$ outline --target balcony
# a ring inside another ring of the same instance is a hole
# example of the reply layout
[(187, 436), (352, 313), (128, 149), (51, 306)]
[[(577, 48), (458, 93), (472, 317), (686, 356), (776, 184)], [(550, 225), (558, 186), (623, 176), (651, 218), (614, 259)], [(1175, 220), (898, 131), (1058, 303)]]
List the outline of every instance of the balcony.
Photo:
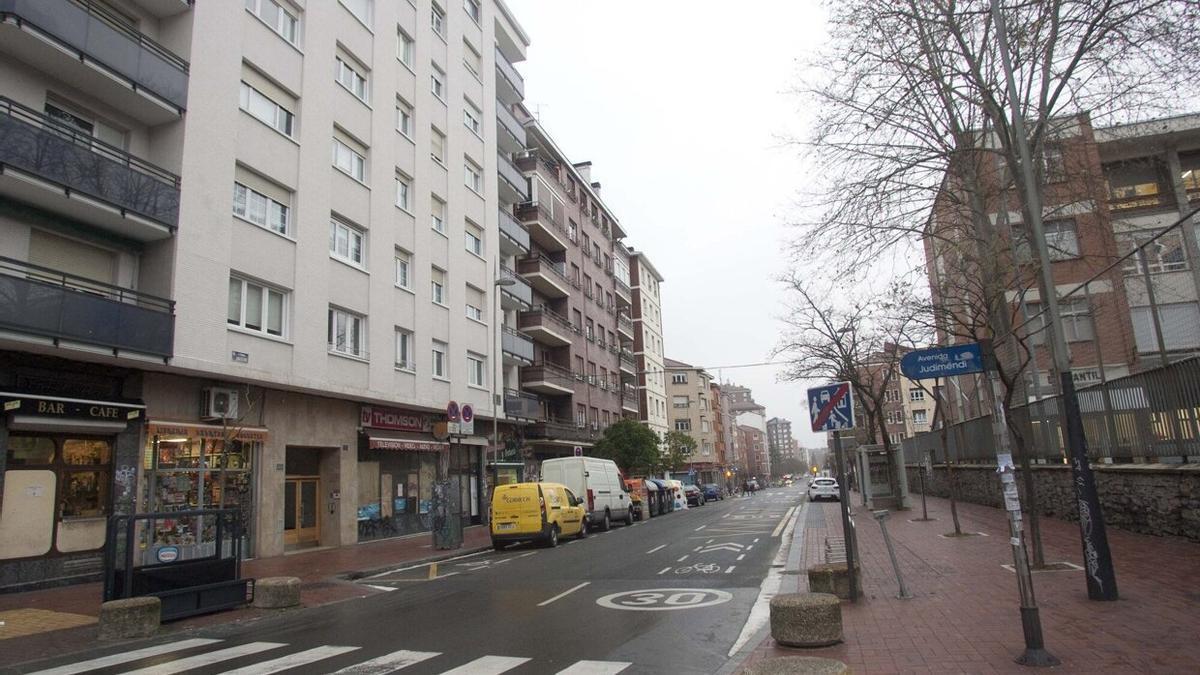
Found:
[(501, 305), (505, 310), (528, 310), (532, 305), (532, 291), (528, 283), (509, 268), (501, 266), (501, 274), (503, 278), (512, 279), (514, 283), (506, 286), (499, 286)]
[(528, 365), (533, 363), (535, 354), (533, 341), (528, 337), (505, 325), (501, 337), (502, 350), (504, 362), (509, 365)]
[(495, 50), (495, 57), (497, 76), (497, 95), (503, 101), (510, 104), (519, 103), (524, 99), (524, 79), (498, 47)]
[(504, 397), (505, 414), (509, 417), (527, 420), (540, 420), (544, 418), (540, 400), (537, 396), (516, 390), (505, 390)]
[(635, 358), (632, 352), (626, 349), (621, 349), (619, 357), (619, 365), (621, 372), (630, 375), (636, 375), (637, 371), (637, 367)]
[(500, 178), (499, 185), (499, 195), (502, 202), (512, 204), (524, 202), (529, 200), (529, 191), (528, 182), (520, 170), (516, 167), (508, 156), (501, 152), (497, 156), (498, 173)]
[(550, 419), (528, 426), (525, 430), (525, 438), (549, 441), (561, 441), (572, 444), (585, 443), (591, 443), (600, 437), (599, 431), (590, 424), (558, 419)]
[(518, 260), (517, 272), (524, 278), (538, 291), (547, 297), (560, 298), (567, 297), (570, 292), (570, 283), (567, 278), (565, 270), (565, 263), (553, 261), (543, 256), (529, 256)]
[(530, 254), (530, 235), (527, 229), (506, 210), (502, 208), (499, 212), (500, 249), (503, 254), (509, 256), (526, 255)]
[(572, 343), (573, 329), (566, 318), (543, 306), (541, 306), (530, 311), (522, 311), (518, 320), (518, 328), (523, 332), (542, 344), (552, 347), (568, 346)]
[(517, 218), (526, 225), (532, 240), (548, 251), (565, 251), (569, 240), (567, 228), (563, 225), (561, 213), (555, 215), (551, 203), (546, 200), (536, 202), (526, 202), (517, 206)]
[(189, 77), (188, 63), (91, 0), (0, 0), (0, 52), (36, 67), (75, 88), (150, 125), (177, 120), (186, 107)]
[(623, 306), (631, 306), (632, 295), (631, 294), (631, 290), (627, 282), (618, 277), (614, 277), (614, 283), (616, 291), (616, 297), (619, 301), (623, 301)]
[(561, 366), (547, 362), (542, 362), (536, 365), (523, 367), (520, 371), (521, 383), (523, 389), (547, 395), (555, 396), (570, 395), (574, 393), (575, 380), (570, 370)]
[(621, 404), (622, 410), (634, 413), (639, 413), (640, 411), (639, 398), (636, 392), (631, 393), (626, 392), (621, 395)]
[(113, 353), (128, 352), (170, 358), (173, 352), (174, 302), (168, 300), (0, 256), (0, 330), (52, 339), (57, 347), (63, 341), (111, 349)]
[(138, 6), (159, 19), (177, 15), (191, 8), (194, 0), (130, 0), (133, 4)]
[(497, 127), (497, 142), (502, 151), (510, 153), (518, 153), (525, 149), (527, 141), (527, 137), (524, 127), (510, 110), (508, 105), (498, 99), (496, 103)]
[(634, 327), (632, 321), (627, 314), (617, 314), (617, 329), (618, 335), (625, 339), (630, 341), (634, 340)]
[(102, 228), (120, 236), (141, 241), (165, 239), (171, 236), (178, 222), (180, 180), (178, 176), (115, 147), (99, 141), (77, 129), (0, 96), (0, 194)]

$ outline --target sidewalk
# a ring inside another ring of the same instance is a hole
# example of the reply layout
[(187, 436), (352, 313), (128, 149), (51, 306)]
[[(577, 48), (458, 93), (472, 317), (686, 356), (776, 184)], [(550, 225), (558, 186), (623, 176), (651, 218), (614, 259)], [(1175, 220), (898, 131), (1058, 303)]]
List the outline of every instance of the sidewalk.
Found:
[[(811, 650), (788, 649), (766, 638), (742, 666), (774, 656), (819, 656), (843, 660), (855, 673), (1031, 673), (1011, 660), (1024, 650), (1015, 575), (1000, 566), (1012, 563), (1006, 515), (998, 509), (971, 504), (957, 505), (963, 532), (978, 531), (991, 536), (944, 538), (939, 535), (954, 531), (947, 500), (928, 498), (930, 522), (910, 522), (921, 515), (918, 494), (912, 511), (891, 514), (887, 524), (911, 600), (896, 599), (898, 588), (879, 525), (852, 492), (862, 565), (863, 594), (857, 603), (842, 602), (845, 642), (833, 647)], [(1047, 650), (1063, 662), (1055, 671), (1081, 673), (1200, 672), (1200, 546), (1181, 540), (1149, 536), (1108, 529), (1121, 600), (1110, 603), (1088, 601), (1082, 571), (1035, 572), (1034, 585)], [(803, 531), (792, 544), (801, 547), (798, 575), (786, 575), (781, 592), (807, 591), (806, 567), (822, 562), (825, 536), (842, 536), (838, 503), (818, 503), (805, 506)], [(1082, 565), (1079, 531), (1076, 523), (1042, 518), (1047, 563), (1061, 561)]]
[[(300, 577), (302, 602), (305, 607), (314, 607), (366, 596), (381, 592), (345, 579), (353, 573), (365, 574), (401, 564), (448, 558), (491, 548), (490, 535), (486, 526), (465, 527), (463, 547), (450, 551), (433, 550), (430, 533), (363, 543), (342, 547), (306, 550), (275, 557), (246, 561), (242, 566), (243, 577), (259, 579), (276, 576)], [(87, 649), (97, 642), (96, 618), (100, 610), (102, 583), (90, 583), (35, 591), (0, 595), (0, 668), (51, 655)], [(204, 626), (248, 621), (273, 612), (246, 607), (163, 624), (164, 631), (180, 631)]]

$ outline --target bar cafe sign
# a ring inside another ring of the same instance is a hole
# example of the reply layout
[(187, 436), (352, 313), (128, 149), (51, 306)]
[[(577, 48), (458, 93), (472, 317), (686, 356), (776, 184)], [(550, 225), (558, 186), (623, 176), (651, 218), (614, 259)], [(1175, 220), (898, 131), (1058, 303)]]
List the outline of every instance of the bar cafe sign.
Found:
[(126, 421), (138, 418), (141, 413), (141, 405), (125, 405), (114, 403), (45, 397), (15, 394), (0, 394), (4, 398), (3, 411), (53, 417)]
[(432, 429), (432, 420), (427, 416), (394, 408), (376, 406), (362, 406), (360, 423), (363, 428), (370, 428), (421, 433), (430, 433)]

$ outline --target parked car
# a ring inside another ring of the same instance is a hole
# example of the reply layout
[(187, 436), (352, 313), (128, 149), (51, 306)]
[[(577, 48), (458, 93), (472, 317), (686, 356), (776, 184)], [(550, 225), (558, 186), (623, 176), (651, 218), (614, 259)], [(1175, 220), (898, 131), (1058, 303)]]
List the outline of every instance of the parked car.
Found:
[(706, 500), (723, 500), (723, 492), (720, 486), (714, 483), (703, 484), (703, 493)]
[(831, 499), (835, 501), (840, 501), (840, 493), (839, 486), (836, 480), (832, 478), (818, 477), (813, 480), (809, 487), (808, 496), (810, 502), (817, 501), (821, 499)]
[(703, 506), (706, 502), (704, 492), (697, 486), (693, 484), (684, 485), (684, 493), (689, 506)]
[(550, 547), (557, 546), (560, 536), (587, 537), (588, 525), (583, 501), (564, 485), (546, 482), (527, 482), (496, 486), (492, 501), (491, 541), (496, 550), (502, 549), (506, 544), (523, 541), (539, 541)]
[(624, 482), (617, 465), (611, 460), (589, 457), (564, 457), (542, 461), (542, 480), (563, 484), (586, 502), (589, 524), (595, 528), (606, 531), (610, 529), (612, 521), (619, 520), (632, 525), (633, 517)]

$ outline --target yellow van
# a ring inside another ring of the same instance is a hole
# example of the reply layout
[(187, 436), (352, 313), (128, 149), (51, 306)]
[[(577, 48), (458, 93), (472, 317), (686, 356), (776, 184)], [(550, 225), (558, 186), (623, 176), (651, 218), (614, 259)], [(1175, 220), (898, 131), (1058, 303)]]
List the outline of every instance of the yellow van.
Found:
[(582, 538), (587, 536), (586, 505), (563, 484), (544, 482), (528, 482), (497, 486), (493, 494), (492, 505), (491, 537), (494, 549), (499, 550), (509, 543), (523, 541), (540, 541), (551, 547), (557, 546), (560, 536), (574, 536)]

